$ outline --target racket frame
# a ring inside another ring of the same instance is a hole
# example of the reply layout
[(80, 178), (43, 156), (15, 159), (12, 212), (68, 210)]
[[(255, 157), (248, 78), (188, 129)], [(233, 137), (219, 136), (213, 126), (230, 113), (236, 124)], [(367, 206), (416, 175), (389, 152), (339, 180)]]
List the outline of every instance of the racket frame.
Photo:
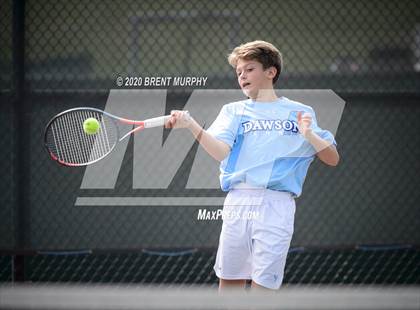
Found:
[[(170, 118), (169, 115), (143, 120), (144, 121), (126, 119), (126, 118), (119, 117), (110, 113), (96, 108), (88, 107), (78, 107), (63, 111), (54, 116), (46, 125), (44, 131), (44, 145), (51, 158), (55, 161), (64, 166), (71, 167), (75, 167), (86, 166), (97, 162), (105, 157), (111, 153), (115, 147), (117, 143), (112, 146), (109, 151), (102, 156), (96, 159), (86, 163), (69, 163), (59, 159), (56, 155), (52, 153), (48, 146), (47, 140), (48, 130), (52, 123), (58, 118), (66, 114), (76, 111), (90, 111), (103, 114), (110, 118), (114, 123), (116, 130), (117, 141), (119, 142), (134, 133), (142, 130), (146, 128), (150, 128), (160, 126), (162, 126), (166, 120)], [(128, 125), (135, 125), (136, 127), (130, 131), (120, 138), (120, 132), (119, 127), (117, 121), (123, 124)]]

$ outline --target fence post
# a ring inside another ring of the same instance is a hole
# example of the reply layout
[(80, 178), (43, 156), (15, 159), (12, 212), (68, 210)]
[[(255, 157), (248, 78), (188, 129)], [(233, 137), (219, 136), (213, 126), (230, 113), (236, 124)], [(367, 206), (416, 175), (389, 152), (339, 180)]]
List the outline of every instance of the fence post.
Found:
[(29, 246), (26, 231), (29, 231), (29, 212), (30, 208), (29, 203), (30, 199), (29, 194), (29, 131), (30, 115), (25, 102), (25, 4), (25, 0), (13, 0), (13, 15), (12, 20), (13, 26), (12, 30), (13, 34), (13, 83), (12, 90), (14, 95), (13, 104), (15, 119), (15, 146), (14, 169), (16, 178), (15, 221), (15, 252), (13, 256), (12, 269), (12, 281), (25, 281), (25, 258), (22, 250)]

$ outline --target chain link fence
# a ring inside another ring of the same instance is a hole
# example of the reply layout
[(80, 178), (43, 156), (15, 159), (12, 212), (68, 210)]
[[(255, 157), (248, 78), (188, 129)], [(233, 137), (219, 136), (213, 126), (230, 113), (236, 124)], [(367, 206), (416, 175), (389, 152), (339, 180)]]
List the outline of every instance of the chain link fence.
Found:
[[(88, 251), (77, 253), (39, 253), (38, 255), (26, 257), (25, 280), (33, 282), (88, 283), (131, 283), (156, 285), (161, 284), (194, 285), (192, 284), (217, 285), (218, 280), (212, 268), (217, 254), (211, 251), (181, 251), (174, 255), (144, 250), (133, 253), (102, 253), (92, 254)], [(407, 247), (390, 247), (374, 248), (362, 247), (355, 249), (344, 249), (340, 250), (292, 248), (288, 255), (284, 280), (285, 285), (292, 284), (309, 284), (313, 285), (328, 284), (332, 285), (345, 284), (361, 285), (367, 284), (406, 285), (420, 285), (420, 268), (418, 263), (420, 259), (420, 251)], [(12, 260), (0, 256), (0, 281), (12, 281)]]
[[(197, 2), (179, 1), (175, 4), (164, 1), (91, 1), (87, 3), (79, 1), (53, 2), (45, 1), (26, 1), (25, 18), (25, 78), (31, 90), (111, 89), (116, 87), (115, 81), (118, 76), (171, 76), (178, 75), (209, 76), (208, 88), (235, 88), (236, 84), (233, 72), (226, 62), (226, 54), (237, 44), (259, 38), (272, 42), (284, 53), (285, 63), (281, 88), (326, 88), (341, 92), (393, 92), (397, 91), (417, 92), (419, 88), (420, 54), (420, 21), (419, 4), (415, 1), (321, 1), (309, 4), (304, 1), (237, 1), (223, 2), (201, 1)], [(11, 1), (3, 1), (1, 42), (2, 46), (2, 88), (10, 85), (12, 50), (11, 11)]]
[[(226, 61), (226, 54), (238, 44), (257, 39), (269, 40), (282, 51), (286, 63), (278, 85), (282, 89), (332, 89), (347, 102), (336, 137), (342, 161), (337, 168), (329, 169), (317, 162), (312, 165), (305, 183), (303, 196), (298, 199), (293, 248), (308, 247), (319, 250), (290, 252), (285, 283), (371, 283), (408, 284), (419, 283), (419, 255), (420, 233), (419, 202), (420, 139), (418, 135), (420, 72), (420, 9), (418, 1), (231, 1), (227, 3), (208, 1), (179, 1), (175, 3), (163, 1), (4, 1), (0, 11), (0, 126), (2, 150), (1, 163), (0, 247), (6, 254), (0, 256), (0, 281), (12, 281), (16, 258), (9, 252), (26, 250), (33, 254), (41, 250), (54, 252), (85, 249), (102, 254), (74, 256), (37, 255), (24, 257), (24, 278), (33, 281), (77, 281), (167, 283), (215, 283), (212, 269), (222, 221), (197, 221), (198, 208), (193, 206), (75, 206), (77, 198), (93, 196), (126, 197), (201, 197), (223, 198), (225, 194), (216, 188), (187, 189), (185, 185), (195, 156), (200, 149), (196, 143), (192, 146), (167, 189), (133, 189), (133, 141), (129, 142), (114, 189), (81, 189), (85, 170), (64, 168), (49, 160), (43, 145), (43, 129), (52, 116), (66, 109), (81, 106), (105, 108), (111, 89), (168, 88), (165, 112), (183, 107), (193, 91), (190, 87), (176, 87), (172, 85), (117, 85), (117, 79), (156, 77), (207, 77), (207, 84), (197, 87), (207, 89), (238, 89), (235, 74)], [(357, 245), (412, 245), (409, 249), (376, 250), (370, 247), (362, 251)], [(24, 56), (20, 63), (14, 47), (18, 38), (24, 38)], [(24, 6), (24, 32), (18, 32), (16, 12)], [(22, 158), (27, 166), (26, 182), (20, 183), (18, 173)], [(175, 255), (151, 255), (140, 251), (155, 248)], [(25, 186), (26, 204), (19, 200), (21, 186)], [(187, 255), (179, 255), (179, 249), (195, 251)], [(200, 206), (214, 212), (221, 206)], [(24, 113), (28, 121), (20, 123), (19, 113)], [(162, 130), (162, 143), (171, 132)], [(214, 162), (207, 165), (209, 170), (218, 168)], [(23, 63), (23, 76), (16, 75)], [(18, 80), (23, 82), (23, 89), (18, 88)], [(119, 254), (103, 254), (111, 250)], [(23, 99), (15, 99), (23, 92)]]
[(12, 56), (13, 52), (12, 43), (12, 1), (2, 1), (2, 7), (0, 11), (0, 25), (1, 29), (0, 34), (0, 44), (2, 48), (0, 50), (0, 87), (1, 91), (8, 90), (12, 89)]

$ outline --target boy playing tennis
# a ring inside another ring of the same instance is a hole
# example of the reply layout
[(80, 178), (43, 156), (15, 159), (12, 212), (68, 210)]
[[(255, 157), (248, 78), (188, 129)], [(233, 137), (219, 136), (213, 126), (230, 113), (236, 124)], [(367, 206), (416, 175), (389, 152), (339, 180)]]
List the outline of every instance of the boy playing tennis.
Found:
[[(252, 287), (262, 287), (272, 289), (278, 289), (282, 283), (286, 259), (293, 232), (295, 205), (294, 198), (301, 194), (303, 183), (310, 164), (316, 156), (327, 165), (337, 166), (339, 159), (333, 135), (317, 126), (313, 108), (283, 97), (277, 98), (273, 86), (279, 77), (282, 67), (282, 55), (272, 44), (262, 41), (254, 41), (236, 47), (228, 58), (230, 64), (235, 68), (239, 85), (249, 99), (224, 105), (217, 118), (206, 131), (185, 111), (172, 111), (167, 126), (175, 128), (188, 128), (206, 151), (214, 158), (220, 162), (220, 178), (222, 190), (229, 192), (226, 198), (223, 209), (226, 215), (235, 214), (240, 216), (223, 218), (223, 223), (214, 271), (220, 280), (218, 289), (245, 287), (247, 280), (252, 279)], [(253, 214), (251, 218), (242, 215)]]

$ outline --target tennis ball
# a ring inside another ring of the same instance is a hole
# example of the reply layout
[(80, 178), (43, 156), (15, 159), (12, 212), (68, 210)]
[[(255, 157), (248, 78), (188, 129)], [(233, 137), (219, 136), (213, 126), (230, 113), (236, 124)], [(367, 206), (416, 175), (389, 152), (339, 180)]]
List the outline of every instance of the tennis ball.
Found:
[(100, 127), (100, 125), (97, 119), (95, 118), (89, 118), (84, 121), (83, 126), (84, 132), (89, 135), (91, 135), (95, 134), (99, 131)]

